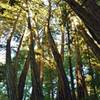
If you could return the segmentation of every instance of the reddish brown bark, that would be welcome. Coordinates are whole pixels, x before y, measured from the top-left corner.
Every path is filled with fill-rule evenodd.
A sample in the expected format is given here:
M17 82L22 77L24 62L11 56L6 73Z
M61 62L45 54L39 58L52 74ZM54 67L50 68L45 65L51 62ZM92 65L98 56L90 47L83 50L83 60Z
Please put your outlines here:
M29 66L29 54L28 57L26 59L22 72L19 79L18 88L19 100L22 100L23 98L23 96L25 84L26 77L28 72Z

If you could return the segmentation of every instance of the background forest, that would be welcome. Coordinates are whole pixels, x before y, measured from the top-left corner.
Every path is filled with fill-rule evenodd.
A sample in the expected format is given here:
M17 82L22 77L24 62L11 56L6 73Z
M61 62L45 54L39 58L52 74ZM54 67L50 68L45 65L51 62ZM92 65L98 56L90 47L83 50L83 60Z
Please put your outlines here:
M100 0L0 0L0 100L100 100Z

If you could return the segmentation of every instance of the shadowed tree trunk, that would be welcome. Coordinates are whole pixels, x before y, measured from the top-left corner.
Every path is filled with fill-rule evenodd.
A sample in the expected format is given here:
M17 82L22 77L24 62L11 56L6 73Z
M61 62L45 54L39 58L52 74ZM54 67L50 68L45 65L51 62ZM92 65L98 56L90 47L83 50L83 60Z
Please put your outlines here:
M38 68L39 77L41 85L42 87L43 81L43 74L44 64L43 59L44 53L43 55L43 50L42 49L44 48L39 48L37 49L41 49L41 53L38 58L37 60Z
M40 37L39 37L39 34L37 30L36 21L35 21L35 27L36 27L36 29L34 29L35 30L35 33L37 35L37 48L38 48L39 52L36 53L40 53L39 57L37 58L37 64L38 64L38 73L39 73L39 79L40 79L41 85L42 86L43 83L43 70L44 70L44 62L43 62L43 58L44 58L44 43L43 43L44 41L42 40L42 42L40 42ZM44 39L42 38L42 39Z
M60 52L62 59L63 63L64 61L64 27L65 26L61 25L61 34L62 32L61 37L61 54ZM60 79L58 79L58 89L57 100L64 100L64 98L62 88L60 83L61 83Z
M62 88L60 78L58 81L58 87L57 96L56 100L65 100L65 97L63 95L63 89Z
M82 65L81 65L79 60L80 59L78 55L79 55L78 51L77 50L76 81L77 81L77 95L78 95L78 100L84 100L85 99L85 91L84 91L83 82L82 82ZM78 50L78 49L77 49Z
M72 95L73 100L76 100L75 90L74 83L73 68L72 66L71 55L71 45L70 47L71 43L71 42L69 30L70 28L68 24L67 23L67 28L68 42L68 53L69 53L68 57L68 61L70 74L71 81Z
M61 16L62 20L62 25L63 23L62 28L62 44L63 44L61 49L64 53L64 35L63 35L65 31L64 32L64 27L67 31L67 35L68 49L68 54L69 52L68 61L69 67L71 82L72 96L73 100L76 100L75 92L74 85L74 80L72 67L71 58L71 47L70 46L71 42L69 30L70 30L69 24L70 24L68 19L68 15L69 15L67 11L66 4L64 3L63 2L61 6L60 4L61 14L62 18ZM62 51L61 54L63 54ZM63 95L62 94L62 96L63 96Z
M79 42L78 44L79 40L78 42L79 39L77 35L76 38L76 45L75 43L76 49L76 74L77 88L77 92L78 98L76 99L81 100L87 99L85 98L88 97L87 89L86 86L83 72L83 68L81 60L81 56L79 46Z
M81 26L76 27L79 29L76 29L80 32L78 33L81 34L81 35L84 39L87 44L91 49L93 53L94 53L98 60L100 60L100 49L94 41L87 33L85 29Z
M6 48L6 75L7 87L8 91L7 89L8 95L8 99L11 100L17 100L18 99L17 95L18 96L17 94L16 85L15 75L14 68L12 65L11 56L11 52L10 41L8 38Z
M50 25L51 11L51 0L49 0L49 8L48 12L49 14L48 19L46 25L47 30L46 28L48 40L50 44L51 50L52 52L57 65L57 67L56 67L58 72L58 76L60 80L61 83L59 84L61 85L64 98L63 100L72 100L71 93L69 85L68 80L67 78L64 70L62 58L58 51L55 43L51 34L50 29Z
M61 27L61 49L60 53L62 58L63 63L64 61L64 26L63 25L59 26ZM61 82L59 78L58 81L58 89L57 93L58 91L57 96L57 100L64 100L63 96L64 97L63 95L62 88L60 84Z
M29 48L30 54L29 52L30 59L29 57L30 61L31 72L32 82L32 93L30 99L31 100L43 100L43 96L41 87L39 75L38 70L38 64L36 63L35 54L34 48L35 44L35 40L34 35L36 34L32 31L32 27L31 23L32 19L30 15L30 9L29 7L28 14L28 28L30 31L30 43Z
M14 31L15 33L17 23L20 16L21 10L20 10L15 21L13 25L13 28L11 34L10 33L9 37L7 41L6 50L6 77L7 85L8 99L11 100L18 100L18 92L17 94L18 90L17 92L17 86L16 88L17 84L17 79L16 70L15 66L13 66L11 58L11 40L13 36Z
M25 84L26 77L28 72L29 66L29 55L28 53L28 57L27 57L25 62L24 67L21 74L19 79L18 88L19 100L22 100L23 98L23 96Z
M94 39L98 42L99 45L100 43L100 8L97 4L96 6L96 1L94 0L85 0L88 1L86 5L84 3L85 8L84 8L80 5L74 0L63 0L67 2L74 11L83 21L88 29L89 29L90 33Z

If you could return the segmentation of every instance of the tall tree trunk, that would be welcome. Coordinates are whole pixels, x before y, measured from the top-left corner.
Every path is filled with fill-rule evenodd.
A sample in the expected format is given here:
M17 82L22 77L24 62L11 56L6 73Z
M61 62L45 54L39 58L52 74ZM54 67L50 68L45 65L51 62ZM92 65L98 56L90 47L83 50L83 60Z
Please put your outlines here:
M94 53L98 60L100 60L100 49L94 41L88 34L85 29L81 26L76 27L79 29L76 29L80 32L78 33L81 34L87 44L91 49L93 53Z
M65 0L75 12L83 21L87 27L89 29L90 33L94 39L99 43L97 44L100 44L100 10L98 6L95 4L93 0L88 0L86 1L91 1L93 2L89 4L88 2L88 8L90 9L92 7L91 13L92 12L91 14L90 12L86 10L87 8L86 6L86 9L82 7L82 6L78 4L75 0ZM97 11L99 11L98 13L95 14L97 15L93 14ZM95 11L93 10L95 7Z
M40 55L39 56L37 60L38 68L39 73L38 71L39 75L40 81L41 83L41 87L43 83L43 76L44 64L43 60L44 56L44 46L43 41L44 43L43 39L41 44L39 34L37 31L37 29L35 29L35 31L37 34L37 46L39 50ZM35 20L35 22L36 22L36 21Z
M21 47L24 34L21 36L21 38L16 52L15 58L13 62L14 69L15 71L15 77L16 75L15 79L16 77L16 81L18 81L17 77L18 65L18 60L20 49Z
M31 100L34 100L32 99L37 100L43 100L43 96L41 87L40 80L38 72L38 64L36 62L35 58L34 47L33 49L34 44L32 40L31 42L33 43L30 45L30 62L32 77L32 86L33 90L32 88Z
M81 60L81 56L78 42L79 42L77 37L76 50L76 74L77 88L78 100L84 100L88 95L86 86L83 72L82 64Z
M81 58L78 58L77 59L76 71L76 76L77 86L77 90L78 100L84 100L85 99L85 95L82 81L82 71L81 73L82 68L80 67L82 67L80 63L80 62L77 61ZM77 58L78 57L79 57L78 54L79 55L77 50Z
M68 24L70 23L67 23L67 29L68 41L68 54L69 52L68 59L69 69L70 73L71 83L72 92L73 100L77 100L76 99L75 91L74 82L73 69L71 59L71 45L70 47L71 41L70 37L69 28L70 28Z
M14 67L11 60L11 45L10 45L12 37L13 37L13 33L15 32L17 23L20 16L21 10L20 10L15 21L13 25L13 28L11 34L10 33L9 37L7 41L6 50L6 74L7 88L9 89L7 89L9 100L18 100L18 95L17 86L16 88L17 84L17 78L15 65Z
M46 24L47 30L48 41L49 41L52 52L57 65L57 67L56 67L58 72L58 76L61 82L61 84L63 91L62 89L63 92L64 100L68 99L66 100L72 100L71 93L69 85L68 80L67 78L64 70L62 58L58 51L55 43L51 34L50 29L50 24L51 10L51 0L49 0L49 9L48 14L49 12L48 20Z
M58 79L58 87L57 96L56 100L65 100L65 98L63 94L63 89L62 88L60 79Z
M27 57L25 62L24 67L21 74L19 79L18 88L19 100L22 100L23 98L24 90L26 77L28 72L29 66L29 55L28 53L28 57Z
M10 41L8 38L6 48L6 77L8 92L8 99L11 100L18 100L18 96L17 98L18 94L17 96L16 86L15 76L14 72L15 74L14 70L14 66L12 66L11 57L11 52Z
M41 53L38 58L37 61L38 67L39 79L42 87L43 81L43 73L44 67L43 56L43 54L44 56L43 51L41 47ZM39 49L40 49L40 48L39 47Z
M72 69L71 56L71 50L70 43L71 45L70 32L69 34L70 26L69 28L70 21L68 19L68 13L67 8L65 3L64 2L60 8L61 8L62 22L63 23L62 27L63 25L62 30L63 34L62 35L62 43L64 43L64 35L63 37L64 32L64 28L66 28L67 32L67 37L68 41L67 39L68 45L68 55L69 53L68 57L68 61L70 74L71 82L72 96L73 100L77 99L76 98L75 94L74 83L73 70L72 71L73 67ZM61 54L63 54L62 52ZM66 21L66 19L67 19L67 20ZM63 46L63 48L64 48L64 47ZM64 50L63 51L64 53Z
M29 53L30 57L30 65L31 69L32 81L32 91L31 98L29 99L34 100L43 100L43 96L40 82L38 71L38 64L36 62L34 49L35 43L34 34L36 34L32 32L32 27L31 22L32 20L30 14L30 8L28 11L28 28L30 31L30 44L29 48L30 54Z
M64 61L64 27L65 26L61 25L61 34L62 32L61 37L61 48L60 52L62 59L63 63ZM57 96L57 100L63 100L64 99L63 96L62 88L60 84L61 82L59 78L58 81L58 89L57 93L58 91Z

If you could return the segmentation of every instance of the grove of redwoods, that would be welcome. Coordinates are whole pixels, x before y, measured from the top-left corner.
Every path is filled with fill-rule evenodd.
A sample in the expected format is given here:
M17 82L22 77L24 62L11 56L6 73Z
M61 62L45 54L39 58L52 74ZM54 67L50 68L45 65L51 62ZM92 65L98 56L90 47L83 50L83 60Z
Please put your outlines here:
M0 100L100 100L100 0L0 0L0 59Z

